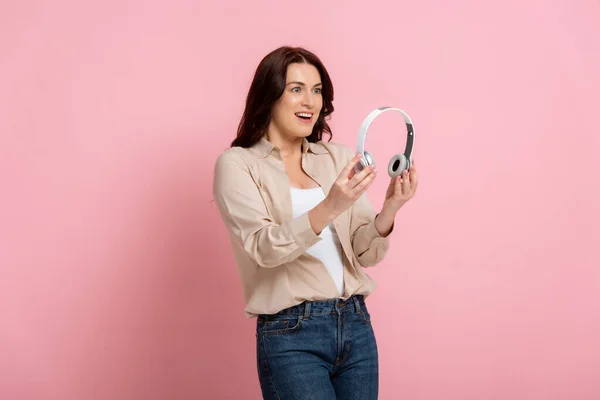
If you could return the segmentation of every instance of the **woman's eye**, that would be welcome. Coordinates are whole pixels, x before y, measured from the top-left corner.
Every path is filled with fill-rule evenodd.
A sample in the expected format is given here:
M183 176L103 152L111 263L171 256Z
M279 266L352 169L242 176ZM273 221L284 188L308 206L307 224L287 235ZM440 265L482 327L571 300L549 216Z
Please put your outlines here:
M321 88L316 88L315 91L315 93L320 94L322 90Z
M300 88L299 87L296 87L292 88L292 91L295 92L299 92L300 90Z

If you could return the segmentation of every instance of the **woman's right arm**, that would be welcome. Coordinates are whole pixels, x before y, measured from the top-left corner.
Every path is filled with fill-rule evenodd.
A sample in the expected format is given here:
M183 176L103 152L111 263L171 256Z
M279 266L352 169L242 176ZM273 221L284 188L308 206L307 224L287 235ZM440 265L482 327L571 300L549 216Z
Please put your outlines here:
M304 214L290 221L278 224L270 217L256 183L250 172L250 167L236 151L227 151L219 156L215 165L213 185L213 195L222 218L229 232L239 239L243 248L261 267L268 268L276 267L294 260L321 239L311 225L309 214ZM325 220L325 212L316 219Z
M365 170L357 176L349 177L352 168L358 158L350 162L343 170L331 189L327 198L305 214L279 225L270 217L261 195L247 164L240 155L234 151L227 151L219 156L215 165L213 185L213 195L222 218L229 232L239 239L242 246L258 265L265 268L273 268L292 261L301 255L309 248L321 240L320 232L342 212L354 203L359 196L368 188L375 174Z

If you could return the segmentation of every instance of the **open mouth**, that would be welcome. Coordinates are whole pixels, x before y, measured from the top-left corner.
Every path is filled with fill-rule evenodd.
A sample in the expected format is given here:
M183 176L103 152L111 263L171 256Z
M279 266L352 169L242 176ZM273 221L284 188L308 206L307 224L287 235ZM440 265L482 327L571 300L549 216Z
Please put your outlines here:
M303 112L295 113L295 114L301 121L305 122L309 122L312 120L313 114L311 113Z

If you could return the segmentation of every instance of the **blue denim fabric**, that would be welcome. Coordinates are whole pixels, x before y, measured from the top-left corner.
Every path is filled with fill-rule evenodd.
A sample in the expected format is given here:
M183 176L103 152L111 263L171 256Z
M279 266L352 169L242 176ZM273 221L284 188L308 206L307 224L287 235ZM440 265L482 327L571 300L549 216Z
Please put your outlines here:
M321 301L307 302L291 307L273 315L260 315L257 319L257 368L263 399L292 400L319 400L340 399L349 400L358 399L363 400L378 399L378 350L368 310L362 296L354 296L347 300L335 299Z

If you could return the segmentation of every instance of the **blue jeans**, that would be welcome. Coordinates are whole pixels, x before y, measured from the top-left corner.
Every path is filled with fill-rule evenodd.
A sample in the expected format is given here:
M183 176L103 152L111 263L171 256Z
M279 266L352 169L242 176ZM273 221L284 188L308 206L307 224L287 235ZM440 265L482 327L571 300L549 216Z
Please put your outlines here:
M261 390L264 399L290 400L319 400L340 399L349 400L358 399L363 400L378 399L378 350L368 310L362 296L354 296L347 300L335 299L321 301L307 302L283 310L274 315L259 315L257 319L257 366Z

